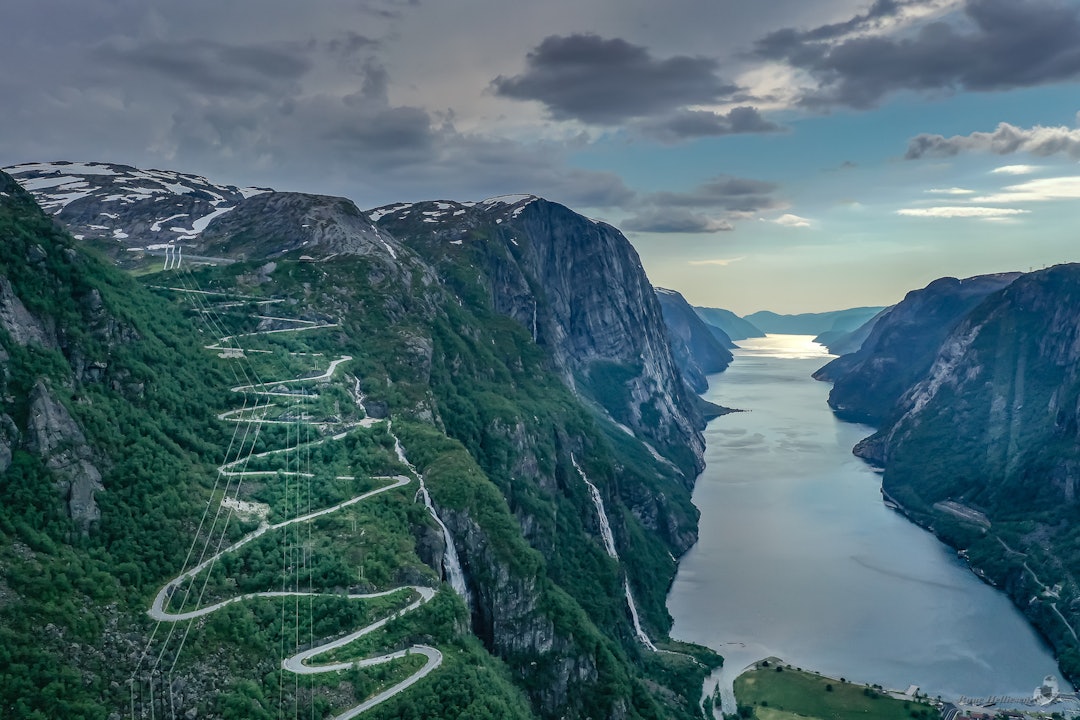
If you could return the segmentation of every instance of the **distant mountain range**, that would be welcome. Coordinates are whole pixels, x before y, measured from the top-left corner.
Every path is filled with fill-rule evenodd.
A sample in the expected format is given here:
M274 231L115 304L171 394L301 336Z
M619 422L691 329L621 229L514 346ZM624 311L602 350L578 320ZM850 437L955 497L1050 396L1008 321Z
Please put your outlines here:
M886 308L878 307L863 307L825 312L781 315L770 311L758 311L742 318L725 308L693 307L699 317L708 325L721 329L730 339L734 341L774 334L814 335L816 341L830 347L831 351L839 353L857 349L872 325L871 321Z
M754 337L764 337L765 333L752 323L738 316L729 310L719 308L696 307L692 308L704 322L713 327L721 329L732 342Z
M768 311L761 311L745 316L746 320L766 333L810 335L819 336L829 334L840 334L853 331L875 316L884 307L860 307L856 308L825 312L782 315Z

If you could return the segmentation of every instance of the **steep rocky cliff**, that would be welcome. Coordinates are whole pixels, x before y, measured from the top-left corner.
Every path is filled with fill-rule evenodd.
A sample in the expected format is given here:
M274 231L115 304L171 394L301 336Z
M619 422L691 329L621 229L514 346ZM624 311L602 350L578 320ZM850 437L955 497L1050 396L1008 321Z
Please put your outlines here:
M105 310L100 290L81 281L79 255L41 214L33 199L9 176L0 172L0 243L3 247L3 275L0 279L0 346L0 368L6 395L0 421L5 429L0 452L0 471L9 469L14 453L22 448L38 458L52 478L54 488L74 525L83 535L101 518L96 495L104 489L99 465L104 458L92 449L80 425L59 396L70 396L70 386L86 383L104 384L121 391L129 370L109 361L119 345L137 342L138 336L129 322ZM45 358L61 357L69 372L47 372L56 367ZM39 355L40 373L21 364Z
M475 203L435 202L392 205L370 212L377 223L430 262L453 285L480 279L495 310L517 321L552 358L567 385L597 402L617 422L626 426L682 468L689 484L703 466L702 417L690 392L684 387L667 340L660 307L633 247L615 227L582 216L561 205L530 196L508 196Z
M29 397L30 406L25 435L27 449L43 460L46 469L55 475L57 489L65 503L68 514L82 532L87 532L92 524L100 519L100 511L95 499L96 493L103 490L100 472L94 464L93 454L81 429L64 406L51 393L42 379L37 379Z
M696 393L703 393L709 388L706 375L721 372L726 369L732 360L732 354L727 348L733 344L721 329L706 325L677 291L656 287L656 295L659 301L674 357L687 385Z
M127 695L118 684L131 672L137 651L146 640L142 614L128 604L173 563L182 563L182 538L192 532L191 521L206 505L202 454L224 435L205 413L193 413L210 385L227 381L181 315L126 276L82 251L10 176L0 173L0 632L1 694L5 717L103 717L126 706Z
M964 554L984 577L1004 588L1054 645L1064 671L1075 679L1080 675L1080 651L1076 630L1080 625L1080 539L1076 523L1080 474L1080 316L1080 265L1063 265L1018 277L997 277L986 282L1006 286L989 295L959 321L935 351L927 372L900 396L893 421L858 446L855 453L886 466L882 486L917 521L929 527Z
M946 278L936 280L923 289L912 291L899 303L879 317L858 350L838 358L817 371L813 377L834 383L827 402L837 415L848 420L877 424L889 418L898 399L915 382L924 376L943 340L966 315L988 295L1010 284L1019 276L1015 272L962 279Z

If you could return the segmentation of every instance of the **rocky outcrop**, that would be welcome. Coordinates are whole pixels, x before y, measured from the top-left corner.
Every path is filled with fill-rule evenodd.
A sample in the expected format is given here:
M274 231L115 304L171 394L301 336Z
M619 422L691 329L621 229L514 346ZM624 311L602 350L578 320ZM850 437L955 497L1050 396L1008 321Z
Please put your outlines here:
M0 325L8 334L15 343L23 346L35 344L54 350L58 345L55 328L51 322L36 317L30 313L14 290L10 281L5 277L0 277Z
M39 380L33 387L29 400L30 406L25 440L27 449L40 457L46 468L54 474L57 491L65 502L68 513L82 531L87 531L93 523L100 519L100 511L94 497L95 493L102 490L101 474L93 462L93 454L81 429L62 403L55 398L43 382Z
M733 344L719 328L707 326L678 292L662 288L656 288L656 295L661 307L662 314L669 338L673 355L687 385L696 393L704 393L708 388L707 375L721 372L726 369L732 360L732 355L727 346ZM726 339L726 344L721 340L721 336Z
M388 232L381 230L349 200L344 198L289 192L270 192L259 194L241 201L229 212L214 220L193 244L193 251L206 256L221 256L233 259L275 259L291 253L318 261L341 255L363 255L396 260L400 249L397 242Z
M860 348L829 363L814 374L816 379L834 382L828 402L837 415L847 420L878 424L888 419L901 395L926 373L944 339L971 310L990 294L1007 286L1020 276L1016 273L978 276L966 279L942 278L931 283L925 288L908 293L904 300L883 314L874 324Z
M703 468L704 441L698 428L703 424L691 398L683 387L668 344L659 305L636 252L622 234L610 225L589 220L560 205L541 200L526 204L516 221L528 241L515 257L523 272L534 279L534 287L541 292L548 315L549 343L559 363L593 385L610 381L604 364L613 363L632 370L621 384L625 392L621 403L605 396L608 411L642 437L651 440L660 448L689 447L694 457L694 475Z
M1080 385L1080 323L1073 302L1080 302L1080 265L1064 265L1020 277L966 315L940 343L926 372L903 392L896 405L896 419L876 435L884 450L881 459L886 462L894 449L930 417L951 416L957 428L980 443L993 443L979 452L989 458L1018 453L1021 438L1014 436L1022 430L1028 443L1037 435L1061 434L1071 442L1080 442ZM981 437L971 434L979 429L986 434Z
M545 714L550 714L573 704L571 694L575 688L591 685L597 678L596 659L582 652L572 637L565 637L558 633L554 622L541 608L542 596L551 589L541 586L541 577L523 575L497 556L488 537L481 527L465 512L444 510L440 513L454 537L458 539L462 556L468 558L467 573L473 581L470 585L477 591L476 615L474 619L474 632L500 657L528 656L536 658L536 671L550 676L540 682L539 704Z
M21 435L12 418L6 414L0 414L0 473L4 472L10 467L13 455L13 451L18 445Z

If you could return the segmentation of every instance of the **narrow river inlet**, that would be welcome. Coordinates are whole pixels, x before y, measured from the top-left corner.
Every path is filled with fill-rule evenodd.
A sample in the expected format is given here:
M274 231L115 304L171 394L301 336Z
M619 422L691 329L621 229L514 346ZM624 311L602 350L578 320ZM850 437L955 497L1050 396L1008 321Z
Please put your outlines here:
M879 475L850 453L853 445L873 429L836 420L825 402L830 386L809 376L830 358L809 336L774 336L741 341L730 369L712 377L706 399L743 411L712 420L706 431L706 469L697 482L693 500L701 512L699 542L684 557L667 601L674 622L672 637L711 646L725 657L725 668L710 680L720 683L726 710L731 711L730 682L746 665L769 656L835 677L903 689L914 683L931 697L1029 696L1046 674L1060 675L1050 650L1003 593L983 583L944 544L882 503Z

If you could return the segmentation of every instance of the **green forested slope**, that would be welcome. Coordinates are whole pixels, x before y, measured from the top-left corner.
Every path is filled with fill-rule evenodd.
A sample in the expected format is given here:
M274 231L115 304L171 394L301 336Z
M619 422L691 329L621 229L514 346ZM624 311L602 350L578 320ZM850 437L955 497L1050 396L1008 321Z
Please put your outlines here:
M146 276L146 288L80 250L6 176L0 176L0 261L11 289L0 302L4 376L2 436L12 458L0 478L0 695L5 717L108 717L163 704L165 688L198 717L271 717L308 708L316 716L339 711L406 673L399 665L314 680L285 675L279 668L284 649L347 631L378 616L378 603L334 599L334 594L438 583L443 538L411 485L297 528L253 541L198 578L206 581L205 601L289 585L322 593L287 617L281 600L255 597L193 622L184 649L144 614L157 590L183 568L205 510L221 503L217 469L239 443L255 454L303 442L303 460L254 455L244 467L266 475L247 479L235 497L267 508L270 523L348 498L378 484L374 476L411 472L397 460L386 424L358 425L365 417L387 414L457 542L473 597L471 611L445 584L435 599L350 649L365 653L425 643L441 649L445 664L405 693L371 711L371 717L694 717L704 670L685 657L647 652L634 636L622 591L622 574L629 576L649 634L659 642L669 626L663 600L674 566L668 553L686 547L680 525L655 525L638 511L666 492L667 513L691 529L695 518L684 479L571 396L523 327L491 310L478 291L475 302L460 303L417 262L391 268L380 258L349 256L316 265L292 258ZM233 386L316 374L342 356L352 356L326 381L293 385L312 395L300 411L261 407L262 418L282 420L238 441L236 422L216 417L255 418L248 394L227 392ZM247 337L244 358L224 358L202 347L225 335L275 328L271 314L329 326L321 330ZM575 457L602 491L623 561L616 565L603 550L595 509L571 461ZM101 474L93 510L78 510L56 488L68 471L88 465ZM78 431L46 433L33 411L65 407ZM219 539L226 544L257 528L258 519L239 515ZM301 463L310 480L289 482L289 462Z

